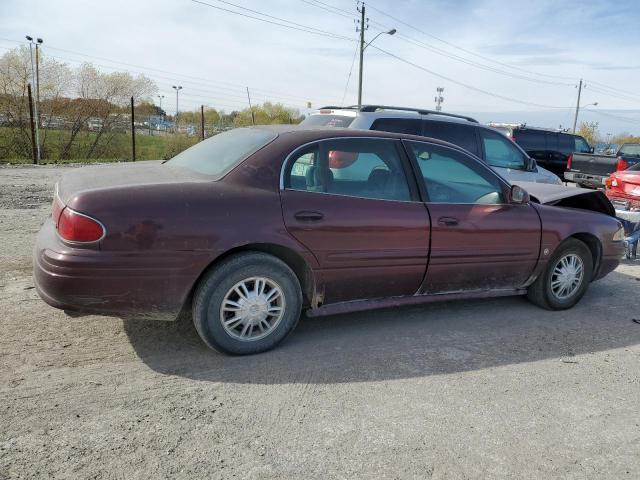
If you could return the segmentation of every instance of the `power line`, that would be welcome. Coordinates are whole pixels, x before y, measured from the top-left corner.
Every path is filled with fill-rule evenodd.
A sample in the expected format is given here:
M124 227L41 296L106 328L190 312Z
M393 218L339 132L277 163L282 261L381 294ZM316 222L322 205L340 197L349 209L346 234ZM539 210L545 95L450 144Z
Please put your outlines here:
M480 88L472 86L435 72L424 67L378 47L374 45L369 46L387 55L413 67L435 76L471 90L496 98L515 103L543 108L557 109L561 109L574 108L572 107L561 107L524 101L498 94L496 94Z
M98 60L134 68L139 70L124 70L133 73L140 73L162 79L173 81L179 81L196 85L203 85L213 89L230 91L238 93L238 89L242 89L247 88L243 85L235 84L228 82L214 82L205 78L186 75L170 71L120 61L70 50L60 48L52 46L47 46L49 50L59 51L88 58L94 60ZM256 92L270 95L274 98L287 99L306 102L310 100L308 97L297 96L289 94L284 94L250 86L251 90ZM58 56L48 55L49 57L60 60L80 63L83 61L75 59ZM23 45L25 42L1 38L2 40ZM97 64L95 65L105 68L112 69L117 68L109 65ZM234 88L213 85L219 83L226 85L234 85ZM169 74L171 77L162 76L151 72L157 72ZM183 79L193 79L202 81L185 80ZM245 98L244 94L239 96Z
M366 4L372 9L387 17L392 19L422 34L458 50L462 51L468 54L499 65L526 73L534 75L573 81L576 79L570 77L552 75L536 72L518 67L502 62L490 58L459 46L434 35L412 25L376 7L369 2Z
M477 62L449 52L404 34L399 33L395 36L406 42L450 59L487 71L509 77L526 81L543 84L574 87L574 83L561 82L550 80L545 80L507 71ZM328 5L318 0L299 0L305 3L344 17L348 16L343 10L335 8L339 11L330 10L322 5ZM374 8L376 10L393 19L413 28L422 33L422 31L413 27L406 23L379 10ZM390 26L376 21L370 20L374 24L382 26L384 30L389 30ZM315 2L323 4L318 6Z
M598 115L609 117L615 119L633 124L640 124L640 119L634 119L626 117L616 115L604 112L600 110L587 108L582 109Z
M241 16L290 29L296 30L332 38L350 41L354 41L351 38L341 35L318 29L300 24L284 19L236 5L222 0L214 0L226 4L231 5L241 9L255 13L267 17L262 18L246 14L218 6L199 0L190 0L194 3L200 4L212 8ZM278 22L268 20L266 18L271 18L280 21ZM287 22L285 23L278 23L280 22Z
M355 62L356 57L360 46L357 44L355 49L350 68L347 80L345 86L342 98L340 105L344 105L344 101L347 93L348 87L352 73Z

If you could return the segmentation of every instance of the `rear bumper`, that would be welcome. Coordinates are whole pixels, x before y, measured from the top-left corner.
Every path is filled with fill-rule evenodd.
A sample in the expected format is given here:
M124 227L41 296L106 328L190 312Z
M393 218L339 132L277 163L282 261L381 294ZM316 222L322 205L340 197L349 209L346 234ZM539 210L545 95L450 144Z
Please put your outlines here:
M37 292L44 301L53 307L74 312L121 316L119 317L165 320L174 320L180 312L192 287L203 268L204 254L198 255L193 252L108 252L70 247L61 242L55 233L53 223L49 218L40 230L34 251L34 282Z
M597 188L604 187L604 181L608 176L586 174L577 172L567 171L564 174L564 179L567 181L574 182L582 185L591 186Z

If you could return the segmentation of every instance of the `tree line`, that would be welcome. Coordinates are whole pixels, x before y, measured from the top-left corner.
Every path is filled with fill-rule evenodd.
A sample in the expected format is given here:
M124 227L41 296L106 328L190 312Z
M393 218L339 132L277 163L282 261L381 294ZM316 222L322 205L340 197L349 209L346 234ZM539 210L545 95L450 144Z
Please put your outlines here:
M128 72L103 72L90 63L84 63L76 67L40 54L39 71L39 98L37 123L40 127L41 158L45 161L63 161L76 159L127 158L129 154L127 138L131 133L130 98L135 98L134 116L137 128L151 130L151 118L163 118L171 130L188 134L201 128L200 110L179 112L177 125L173 123L176 119L155 105L152 100L158 92L158 84L144 75L133 75ZM32 157L32 139L27 85L32 83L31 61L29 49L24 46L7 51L0 58L0 159L27 159ZM211 135L225 129L255 124L298 123L303 119L299 111L276 103L267 102L253 107L231 112L209 108L204 109L205 133ZM195 142L171 138L157 138L157 142L166 144L164 156L175 153ZM34 102L37 93L33 90ZM178 134L166 135L172 137Z

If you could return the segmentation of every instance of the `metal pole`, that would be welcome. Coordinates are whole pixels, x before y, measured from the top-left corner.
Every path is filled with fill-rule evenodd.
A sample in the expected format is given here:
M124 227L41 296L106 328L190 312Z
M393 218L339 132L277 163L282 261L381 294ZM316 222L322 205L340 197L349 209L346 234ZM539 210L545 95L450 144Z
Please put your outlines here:
M32 147L33 163L38 164L37 152L35 136L34 119L33 101L31 88L31 84L27 84L29 109L30 116L31 138Z
M574 119L573 128L573 132L575 135L576 129L578 116L580 105L581 91L583 83L583 79L580 79L579 86L576 108Z
M205 127L204 112L204 108L202 104L201 106L201 139L204 140L205 138Z
M358 107L360 108L362 105L362 93L363 71L363 61L364 47L365 43L364 41L365 19L365 5L363 2L361 10L360 36L360 45L359 68L359 75L358 98Z
M35 132L36 154L36 159L39 164L40 159L40 155L39 132L39 126L37 121L38 115L38 108L37 103L34 107L35 115ZM32 71L32 81L34 82L36 81L36 77L34 63L33 53L32 42L30 42L30 55Z
M134 163L136 160L136 152L135 131L135 121L134 102L134 98L135 97L131 96L131 121L132 143L132 156Z
M39 45L37 42L35 47L36 53L35 57L36 73L36 103L38 115L37 116L37 123L40 124L40 105L39 72Z
M255 116L252 108L249 91L248 87L246 87L248 99L249 105L250 110L252 119L252 124L255 125Z

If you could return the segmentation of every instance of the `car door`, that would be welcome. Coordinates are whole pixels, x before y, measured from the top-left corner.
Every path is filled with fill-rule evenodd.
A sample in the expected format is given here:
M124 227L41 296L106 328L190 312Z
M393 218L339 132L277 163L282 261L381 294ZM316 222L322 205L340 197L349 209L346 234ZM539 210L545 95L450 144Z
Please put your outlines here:
M422 288L423 293L440 293L467 290L511 288L522 286L531 274L538 260L540 246L541 224L538 214L531 205L513 204L508 203L509 187L496 174L480 162L462 151L429 143L404 140L405 145L423 182L423 193L431 219L431 251L428 269Z
M284 221L288 232L309 249L316 256L320 269L315 273L324 291L324 303L414 294L418 291L425 273L429 249L430 225L427 210L419 198L416 185L408 181L412 176L404 150L398 140L379 138L339 138L319 141L298 150L290 155L284 166L281 199Z

